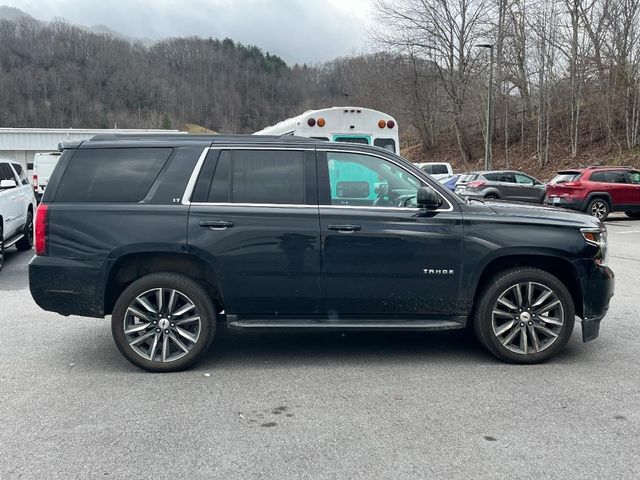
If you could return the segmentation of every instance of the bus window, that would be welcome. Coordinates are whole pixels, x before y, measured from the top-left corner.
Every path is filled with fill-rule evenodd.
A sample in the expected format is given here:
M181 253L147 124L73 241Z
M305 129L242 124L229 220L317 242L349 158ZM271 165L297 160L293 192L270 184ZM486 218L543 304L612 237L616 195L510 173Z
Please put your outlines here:
M374 145L395 153L395 148L396 148L394 139L384 138L378 138L374 140Z
M369 139L365 137L347 137L337 136L334 141L337 142L352 143L365 144L369 145Z

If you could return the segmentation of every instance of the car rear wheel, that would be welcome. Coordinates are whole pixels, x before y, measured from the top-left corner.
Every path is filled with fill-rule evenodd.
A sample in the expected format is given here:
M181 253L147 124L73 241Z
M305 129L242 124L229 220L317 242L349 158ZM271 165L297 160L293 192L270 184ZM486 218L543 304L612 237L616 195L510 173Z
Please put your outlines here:
M486 200L497 200L498 198L498 196L494 194L488 194L483 198Z
M214 337L216 325L215 309L210 297L201 285L184 276L172 273L159 273L146 276L134 282L124 290L117 301L112 316L112 335L119 350L131 363L143 369L156 372L167 372L183 370L193 364L207 349Z
M31 249L33 245L34 232L33 219L33 214L30 209L27 214L27 220L23 232L23 238L16 243L16 248L21 251L25 251Z
M605 200L600 198L592 199L587 208L587 213L603 221L607 218L610 211L609 203Z
M573 330L575 318L575 309L571 295L559 279L544 270L525 267L503 271L496 275L480 296L473 318L475 332L482 345L495 356L510 363L530 364L544 362L559 352L567 343Z
M625 211L625 213L629 218L636 219L640 219L640 211Z

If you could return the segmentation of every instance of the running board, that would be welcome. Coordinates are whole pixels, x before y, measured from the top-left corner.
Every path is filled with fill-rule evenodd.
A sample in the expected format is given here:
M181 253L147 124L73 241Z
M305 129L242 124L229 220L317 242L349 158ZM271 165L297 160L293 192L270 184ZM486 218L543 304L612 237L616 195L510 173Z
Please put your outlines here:
M228 320L228 328L247 330L254 329L288 329L301 330L305 329L314 330L334 330L338 331L345 330L393 331L431 331L461 329L465 327L464 323L448 320L364 320L360 321L352 320L339 321L295 320L268 319L264 320Z
M4 246L5 250L6 249L14 245L23 238L24 238L24 234L20 234L7 241L5 241Z

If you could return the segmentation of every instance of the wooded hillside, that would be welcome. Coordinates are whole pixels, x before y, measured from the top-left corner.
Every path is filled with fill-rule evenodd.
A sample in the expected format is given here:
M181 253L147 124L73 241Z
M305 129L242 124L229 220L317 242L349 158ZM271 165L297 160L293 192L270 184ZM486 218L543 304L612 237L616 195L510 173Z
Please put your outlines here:
M381 0L377 2L381 31L375 34L381 53L342 58L320 65L287 65L281 58L228 39L181 38L164 40L147 47L112 36L93 33L63 22L43 23L28 17L0 21L0 126L31 127L174 127L192 123L220 132L249 133L304 110L348 103L383 110L398 118L405 155L415 160L448 160L463 170L477 169L483 165L489 50L476 46L491 43L495 53L491 134L494 168L521 168L544 177L564 165L608 163L640 164L640 0Z

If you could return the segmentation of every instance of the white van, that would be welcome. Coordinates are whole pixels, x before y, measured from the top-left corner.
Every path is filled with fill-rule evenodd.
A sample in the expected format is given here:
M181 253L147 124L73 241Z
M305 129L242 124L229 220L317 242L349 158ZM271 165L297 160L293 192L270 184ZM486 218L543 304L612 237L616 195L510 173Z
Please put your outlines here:
M32 176L32 183L37 200L40 200L48 183L50 177L60 157L61 153L59 152L52 152L48 153L36 153L34 157Z
M436 179L440 180L451 177L453 174L453 170L451 164L446 162L428 162L424 163L418 163L414 164Z

